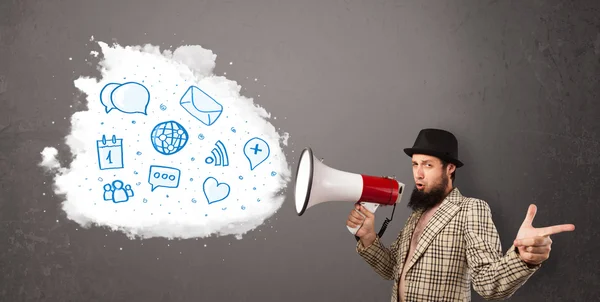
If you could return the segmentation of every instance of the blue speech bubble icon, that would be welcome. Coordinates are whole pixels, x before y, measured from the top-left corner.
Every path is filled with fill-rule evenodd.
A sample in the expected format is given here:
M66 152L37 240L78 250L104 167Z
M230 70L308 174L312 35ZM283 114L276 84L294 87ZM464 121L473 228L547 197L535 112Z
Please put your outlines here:
M147 109L150 99L150 94L147 88L142 84L135 82L128 82L123 84L111 83L105 85L101 92L101 101L104 106L107 114L113 109L116 109L124 113L130 114L139 113L147 115Z
M270 149L268 144L261 138L256 137L247 141L244 147L244 154L249 161L251 170L253 170L268 158L270 154Z
M118 83L107 83L103 88L100 93L100 100L103 105L105 108L105 112L108 113L112 110L116 108L115 107L111 99L111 95L114 89L121 85Z
M176 188L179 186L179 182L181 173L179 169L165 166L151 165L150 168L148 181L152 186L151 191L153 191L159 187L172 188Z

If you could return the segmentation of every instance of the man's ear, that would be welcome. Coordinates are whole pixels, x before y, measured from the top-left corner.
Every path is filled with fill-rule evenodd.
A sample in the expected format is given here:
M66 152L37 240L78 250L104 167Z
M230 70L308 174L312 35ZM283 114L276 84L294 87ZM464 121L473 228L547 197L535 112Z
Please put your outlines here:
M454 164L450 163L448 166L448 170L449 174L451 174L456 170L456 166Z

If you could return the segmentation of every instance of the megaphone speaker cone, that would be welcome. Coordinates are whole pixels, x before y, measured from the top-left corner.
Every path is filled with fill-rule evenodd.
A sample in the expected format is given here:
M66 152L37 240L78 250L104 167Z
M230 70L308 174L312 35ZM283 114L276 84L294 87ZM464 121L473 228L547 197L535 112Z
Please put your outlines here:
M307 207L309 201L313 180L314 161L314 157L311 148L307 148L302 151L299 161L296 173L295 190L295 202L296 210L299 216L303 214Z

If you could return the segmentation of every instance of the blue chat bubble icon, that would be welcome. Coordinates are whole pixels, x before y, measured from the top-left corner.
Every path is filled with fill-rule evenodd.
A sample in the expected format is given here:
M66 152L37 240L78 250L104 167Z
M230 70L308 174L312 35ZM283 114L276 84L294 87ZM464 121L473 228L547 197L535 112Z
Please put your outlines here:
M179 169L165 166L152 165L150 168L148 182L152 185L151 191L153 191L159 187L172 188L176 188L179 186L179 182L181 173Z
M100 100L102 104L105 108L106 113L108 113L112 110L116 108L115 107L111 99L111 95L115 88L116 88L121 85L118 83L107 83L103 88L100 93Z
M244 153L250 164L251 171L253 170L268 158L270 154L270 149L268 144L262 138L255 137L246 142L243 149Z
M114 108L124 113L130 114L139 113L147 115L147 109L150 99L150 94L147 88L142 84L135 82L128 82L119 85L113 88L112 83L105 86L103 90L107 90L103 93L106 95L111 88L110 97L107 101L102 96L102 102L105 107L107 112ZM110 104L108 102L109 99ZM111 105L113 106L106 106Z

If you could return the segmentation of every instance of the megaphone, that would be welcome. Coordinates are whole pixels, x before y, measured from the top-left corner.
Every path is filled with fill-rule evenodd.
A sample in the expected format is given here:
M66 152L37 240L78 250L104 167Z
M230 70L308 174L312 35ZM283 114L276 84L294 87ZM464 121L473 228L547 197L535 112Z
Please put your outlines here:
M342 171L327 166L315 157L311 148L305 148L300 155L295 178L295 205L298 216L303 215L307 209L325 202L336 201L360 203L371 212L375 212L379 206L385 206L394 205L402 199L405 185L390 177L379 177ZM346 226L350 232L355 235L362 225L353 228Z

